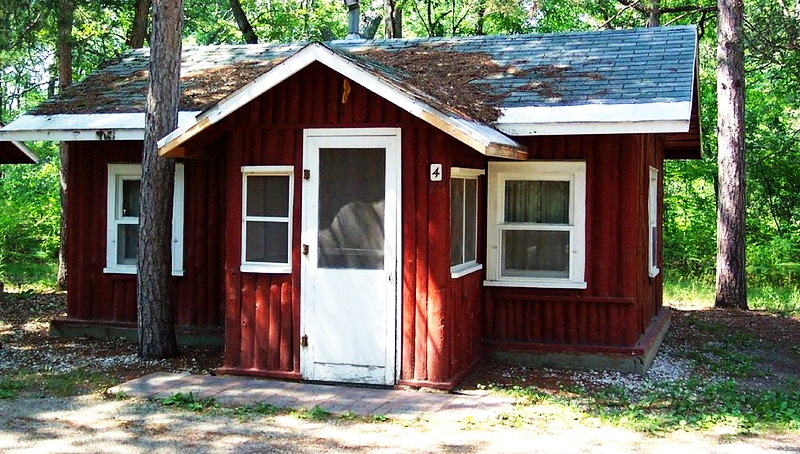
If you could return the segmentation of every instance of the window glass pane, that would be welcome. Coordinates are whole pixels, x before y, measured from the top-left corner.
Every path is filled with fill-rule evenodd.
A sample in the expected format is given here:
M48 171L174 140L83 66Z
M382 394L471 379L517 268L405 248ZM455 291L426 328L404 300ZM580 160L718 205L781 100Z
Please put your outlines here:
M245 260L249 262L289 263L288 251L289 237L288 239L289 224L286 222L271 222L249 221L246 224L246 231Z
M561 278L569 278L569 247L570 231L543 231L513 230L503 232L502 241L503 254L502 275L506 277Z
M657 226L653 225L650 228L650 265L653 269L657 267Z
M319 153L319 209L318 213L319 231L318 238L319 244L318 267L323 268L352 269L384 269L385 149L330 149L320 148Z
M139 217L140 185L140 180L124 179L122 183L121 207L119 207L122 211L118 213L118 217Z
M135 265L136 261L138 245L138 224L118 224L117 239L117 265Z
M458 178L451 178L451 211L450 215L451 237L451 266L464 263L464 249L463 251L464 238L464 179Z
M570 183L566 181L544 181L510 180L505 182L505 222L515 222L557 224L569 224L569 207Z
M477 179L467 179L465 182L465 220L464 243L464 262L476 261L477 216Z
M289 217L289 183L290 177L287 175L270 175L268 176L259 175L255 176L247 176L247 216L284 217Z

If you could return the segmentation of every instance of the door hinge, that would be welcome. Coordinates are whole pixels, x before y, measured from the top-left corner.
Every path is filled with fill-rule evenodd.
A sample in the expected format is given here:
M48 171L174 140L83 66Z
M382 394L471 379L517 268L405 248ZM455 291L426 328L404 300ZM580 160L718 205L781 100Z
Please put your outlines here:
M311 176L311 173L309 169L304 169L303 172L303 178L306 180L310 180Z
M301 335L300 344L303 347L307 347L308 345L308 336L304 334L302 337Z
M302 253L304 256L308 256L309 254L309 245L307 244L303 244L302 247Z

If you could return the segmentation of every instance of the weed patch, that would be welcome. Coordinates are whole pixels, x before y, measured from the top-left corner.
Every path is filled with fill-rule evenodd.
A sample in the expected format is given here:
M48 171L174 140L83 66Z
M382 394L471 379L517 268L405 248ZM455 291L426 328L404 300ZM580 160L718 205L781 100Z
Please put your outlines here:
M319 405L315 405L312 409L302 409L295 412L295 416L301 419L307 420L318 421L322 421L327 420L331 418L331 412L324 408Z
M162 405L181 409L198 413L206 412L217 408L220 406L212 396L204 399L199 399L192 393L176 393L160 400Z

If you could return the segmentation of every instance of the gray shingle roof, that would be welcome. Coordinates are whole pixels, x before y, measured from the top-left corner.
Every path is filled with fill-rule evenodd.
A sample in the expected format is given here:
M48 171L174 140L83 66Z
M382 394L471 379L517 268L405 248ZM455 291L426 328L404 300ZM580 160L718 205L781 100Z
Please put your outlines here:
M691 101L696 49L696 29L692 25L624 30L528 35L466 37L362 41L335 41L327 44L355 62L392 80L405 81L409 90L415 89L421 95L449 106L449 97L424 82L425 72L429 72L432 80L442 80L435 67L429 71L411 67L408 63L420 55L440 61L473 64L475 55L484 55L493 65L476 72L470 82L484 99L478 100L497 108L539 106L565 106L587 104L629 104ZM182 69L183 90L181 110L205 110L301 49L304 43L192 47L184 49ZM128 52L115 64L107 66L35 110L33 114L136 112L144 111L149 50L143 49ZM462 106L450 106L469 116L476 116ZM381 55L395 55L403 58L386 59L375 58Z

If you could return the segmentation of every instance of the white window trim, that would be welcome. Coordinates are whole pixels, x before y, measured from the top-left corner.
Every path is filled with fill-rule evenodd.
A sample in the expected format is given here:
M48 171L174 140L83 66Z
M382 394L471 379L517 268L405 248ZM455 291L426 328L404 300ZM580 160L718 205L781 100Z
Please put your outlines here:
M109 274L137 274L137 265L117 264L117 226L121 224L131 224L138 223L138 218L123 218L119 220L115 217L117 205L121 196L120 185L121 181L128 179L141 179L142 169L140 164L109 164L107 178L107 211L106 266L102 272ZM172 223L172 266L171 275L176 276L183 276L183 246L184 234L183 230L184 202L184 166L181 162L175 165Z
M241 259L240 272L284 274L291 273L292 251L294 188L294 166L289 166L241 166L242 176L242 184ZM288 217L281 217L246 216L247 205L247 178L251 176L289 176L288 209ZM246 225L248 221L288 222L287 259L286 263L262 262L246 261Z
M585 267L586 245L585 240L586 220L586 161L526 161L524 162L490 162L488 166L487 255L487 279L483 284L488 286L517 287L586 289L587 285L585 278ZM513 226L516 229L540 230L539 229L572 231L570 248L571 252L569 278L547 278L505 277L501 276L502 264L502 253L500 249L501 232ZM570 212L571 226L555 225L526 225L504 224L504 200L505 184L506 180L533 180L570 181Z
M475 220L476 226L475 248L476 256L475 260L450 266L451 278L456 279L483 269L483 265L478 263L477 248L478 219L477 218L477 204L478 200L476 200L476 216ZM485 175L484 169L479 169L455 167L451 167L450 172L450 178L465 179L472 179L477 181L479 176ZM476 197L479 197L480 192L476 190ZM466 220L461 224L466 228ZM475 187L479 189L479 185ZM451 245L452 248L452 240Z
M658 227L658 206L659 170L651 166L649 170L648 201L648 273L650 278L654 278L661 272L656 262L657 258L653 252L658 243L658 239L654 233L653 227Z

